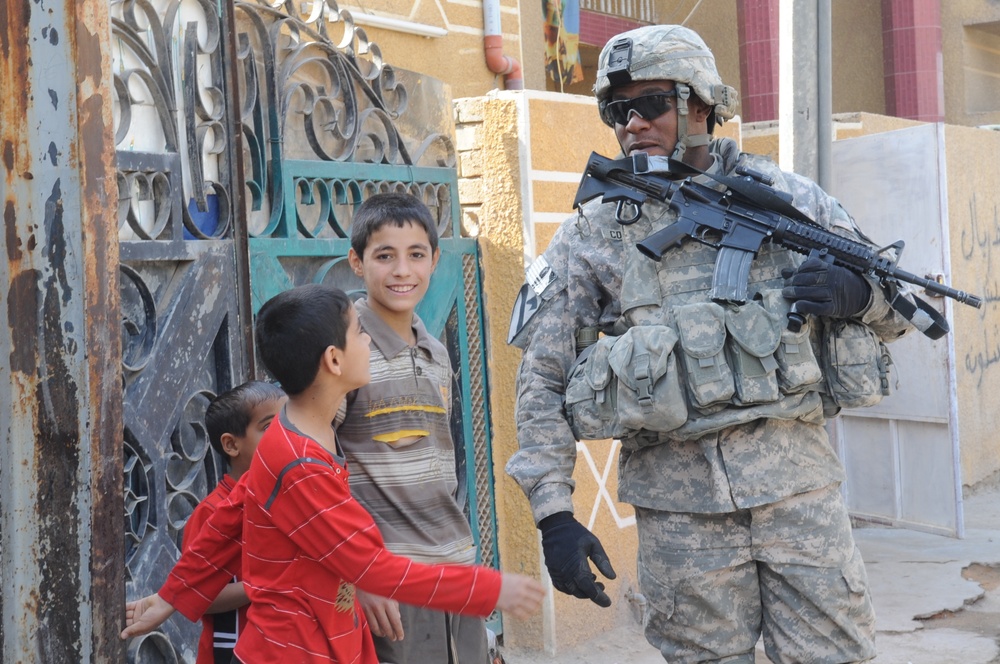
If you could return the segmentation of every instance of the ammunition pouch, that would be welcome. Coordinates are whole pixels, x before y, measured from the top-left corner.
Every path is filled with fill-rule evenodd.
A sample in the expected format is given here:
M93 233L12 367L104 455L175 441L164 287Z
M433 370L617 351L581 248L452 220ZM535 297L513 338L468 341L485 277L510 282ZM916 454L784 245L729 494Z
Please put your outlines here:
M874 406L890 393L890 368L892 361L887 347L869 327L857 321L849 319L829 319L826 323L822 339L822 351L825 394L836 407L834 414L841 408L856 408Z
M815 419L808 403L816 403L816 395L804 402L805 393L820 393L824 416L834 416L840 409L873 406L889 393L891 357L882 341L865 325L853 320L823 319L822 332L814 329L819 320L811 317L798 332L789 331L785 323L790 303L780 295L780 289L768 289L757 300L735 309L710 302L686 303L671 310L677 328L657 324L632 327L620 336L604 336L586 349L570 371L565 400L567 419L578 440L621 439L627 447L644 438L639 432L653 433L657 440L686 439L760 417Z
M593 440L628 437L643 429L662 431L670 431L684 424L688 415L685 396L680 384L674 349L678 336L672 328L664 326L632 327L619 337L605 336L587 349L570 371L565 400L565 409L573 434L580 440Z

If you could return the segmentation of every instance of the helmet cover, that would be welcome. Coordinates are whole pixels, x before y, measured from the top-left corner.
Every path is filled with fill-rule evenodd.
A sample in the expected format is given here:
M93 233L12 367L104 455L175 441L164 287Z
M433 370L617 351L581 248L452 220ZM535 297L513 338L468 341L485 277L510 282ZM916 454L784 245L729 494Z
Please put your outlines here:
M612 88L632 82L652 80L667 80L688 85L702 101L713 107L718 118L724 120L734 118L739 96L735 89L723 83L717 71L714 56L700 36L691 29L677 25L653 25L639 28L618 35L607 43L599 56L597 78L593 91L599 102L609 98Z

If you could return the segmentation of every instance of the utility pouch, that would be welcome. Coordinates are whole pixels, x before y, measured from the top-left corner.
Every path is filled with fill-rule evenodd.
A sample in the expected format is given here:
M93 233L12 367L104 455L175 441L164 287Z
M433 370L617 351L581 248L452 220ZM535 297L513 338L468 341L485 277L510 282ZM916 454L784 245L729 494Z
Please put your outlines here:
M878 336L866 325L850 319L827 319L823 337L823 368L825 373L827 393L840 408L857 408L875 405L890 393L890 368L892 361L888 349Z
M784 323L754 300L738 307L726 309L726 328L729 333L729 342L726 347L729 362L732 368L736 395L733 400L736 405L743 405L775 402L780 396L777 377L778 362L774 354L781 342L781 333Z
M774 355L778 365L777 375L780 391L785 394L796 394L806 391L815 386L822 380L823 376L811 342L812 318L808 317L798 332L793 332L787 329L787 323L781 326L780 343ZM791 302L782 296L780 289L770 289L762 292L762 300L766 309L780 321L786 321Z
M585 349L571 369L568 378L564 404L567 420L573 433L577 440L601 440L618 436L616 382L607 358L617 337L605 336Z
M727 362L724 350L726 338L725 311L720 305L710 302L698 302L675 307L672 312L676 323L681 351L679 355L685 374L686 386L693 405L699 408L706 408L715 404L728 402L734 394L733 374Z
M685 397L680 381L673 351L678 339L676 332L670 327L658 325L632 327L620 337L611 349L608 359L611 368L617 379L617 417L623 432L643 430L659 432L669 432L685 424L688 414Z

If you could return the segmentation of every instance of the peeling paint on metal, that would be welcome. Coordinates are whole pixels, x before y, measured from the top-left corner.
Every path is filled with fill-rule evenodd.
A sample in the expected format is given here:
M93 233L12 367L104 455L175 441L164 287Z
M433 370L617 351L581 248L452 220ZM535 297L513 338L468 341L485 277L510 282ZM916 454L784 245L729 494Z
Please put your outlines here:
M8 259L11 263L21 261L21 242L16 233L16 215L14 201L6 200L4 207L5 237Z
M9 362L11 393L9 434L18 442L1 472L11 473L4 481L2 546L5 589L0 596L0 660L45 662L124 661L124 647L117 638L123 589L120 378L116 225L112 214L116 200L110 91L101 90L111 37L107 2L5 0L0 3L0 89L17 91L11 102L0 105L0 154L6 264L1 271L0 302L7 319L2 348Z
M16 321L19 328L30 330L38 330L37 319L38 314L36 302L37 285L40 276L37 270L23 270L12 279L7 292L8 321ZM9 359L11 373L19 372L34 378L37 373L37 334L11 334L11 351Z
M81 219L87 231L80 240L84 250L83 277L86 284L84 323L86 330L84 349L88 372L90 419L87 429L90 439L80 446L87 456L91 489L88 521L91 528L89 558L89 603L93 610L89 653L113 661L124 661L125 649L117 634L121 626L118 610L125 592L125 563L124 558L122 408L119 267L116 218L108 212L117 208L117 192L112 105L109 86L104 86L105 70L110 71L110 34L109 4L86 3L76 13L76 23L68 38L75 40L76 71L77 141L73 144L69 162L78 163L81 188Z
M40 253L46 265L40 276L31 305L40 313L33 330L24 328L20 320L17 325L25 337L33 331L38 337L35 359L38 375L33 402L35 431L34 447L36 496L34 522L38 531L35 538L38 549L38 621L41 629L36 642L42 662L80 658L81 619L79 606L65 598L81 597L81 541L78 491L87 489L79 485L80 447L80 404L76 375L78 358L68 354L63 324L64 317L76 315L66 308L72 304L76 283L68 247L76 244L66 226L62 179L58 177L52 182L42 223L43 239Z

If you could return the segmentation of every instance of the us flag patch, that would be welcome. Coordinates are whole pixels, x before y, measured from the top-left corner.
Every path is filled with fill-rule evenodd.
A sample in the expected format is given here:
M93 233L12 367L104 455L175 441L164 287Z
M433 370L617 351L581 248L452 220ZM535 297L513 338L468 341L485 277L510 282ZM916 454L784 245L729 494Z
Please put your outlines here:
M526 269L526 282L520 290L514 303L508 335L508 345L515 338L541 306L542 301L540 296L550 284L554 282L556 278L544 256L540 256Z

